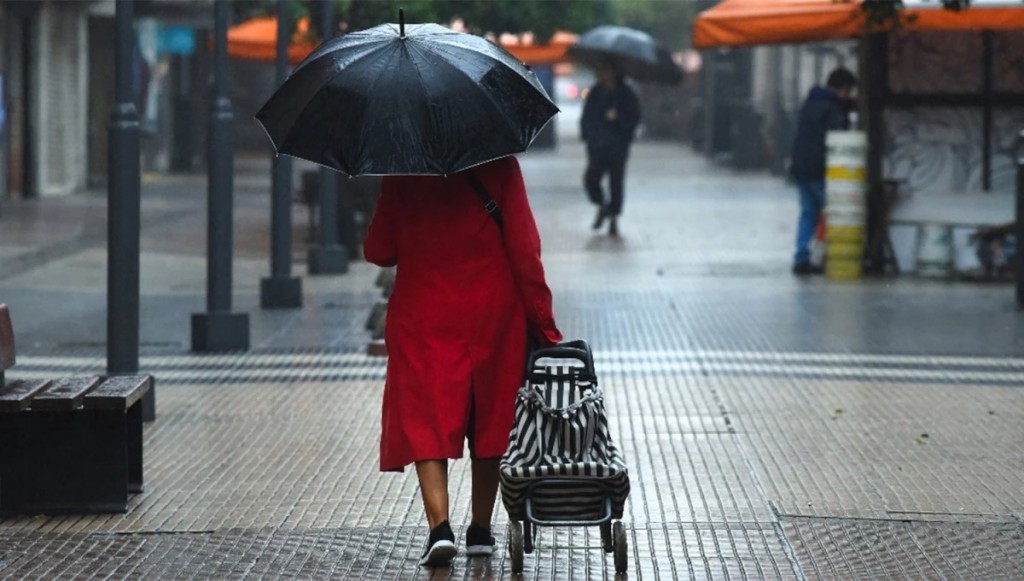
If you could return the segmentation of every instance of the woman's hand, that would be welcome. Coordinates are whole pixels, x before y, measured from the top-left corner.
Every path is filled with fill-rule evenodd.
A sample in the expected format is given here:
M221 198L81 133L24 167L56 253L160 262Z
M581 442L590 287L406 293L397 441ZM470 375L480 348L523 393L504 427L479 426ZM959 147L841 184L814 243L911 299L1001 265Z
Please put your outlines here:
M564 340L562 333L555 326L548 329L544 329L533 326L530 330L530 335L533 340L532 342L534 347L552 347L557 345Z

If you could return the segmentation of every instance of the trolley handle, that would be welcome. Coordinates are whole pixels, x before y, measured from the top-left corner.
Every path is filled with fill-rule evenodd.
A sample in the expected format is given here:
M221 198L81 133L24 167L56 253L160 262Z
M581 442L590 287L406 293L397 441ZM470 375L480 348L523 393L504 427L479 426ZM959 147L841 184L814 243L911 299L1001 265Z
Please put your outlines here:
M551 347L544 347L533 350L528 358L526 372L527 376L532 378L535 365L538 360L543 358L564 359L574 359L583 363L586 376L592 380L596 380L596 375L591 348L585 340L578 339L573 341L563 342Z

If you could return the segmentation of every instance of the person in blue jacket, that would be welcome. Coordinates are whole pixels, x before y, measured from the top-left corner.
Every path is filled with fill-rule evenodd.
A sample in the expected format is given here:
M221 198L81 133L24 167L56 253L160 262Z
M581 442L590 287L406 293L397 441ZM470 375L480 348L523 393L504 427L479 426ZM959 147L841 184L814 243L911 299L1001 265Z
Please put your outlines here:
M825 204L826 140L826 133L830 130L844 130L850 127L848 114L856 85L856 77L848 70L841 67L831 72L827 78L825 87L816 86L811 89L801 108L790 160L790 175L796 184L800 195L800 214L798 224L793 273L799 276L822 273L822 268L811 264L809 247L817 229L818 221Z
M593 226L594 231L600 229L605 221L609 220L609 235L618 236L617 219L621 212L623 204L625 167L636 128L640 120L640 108L636 94L613 69L605 67L597 71L597 83L590 89L585 102L581 119L581 136L587 147L588 164L584 174L584 185L589 198L599 208ZM601 183L607 173L609 180L610 200L606 200Z

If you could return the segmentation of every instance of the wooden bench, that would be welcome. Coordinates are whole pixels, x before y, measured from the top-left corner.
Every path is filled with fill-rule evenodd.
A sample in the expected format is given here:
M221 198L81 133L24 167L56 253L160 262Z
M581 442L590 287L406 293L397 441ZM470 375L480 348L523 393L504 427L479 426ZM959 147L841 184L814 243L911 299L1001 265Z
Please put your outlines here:
M143 492L142 398L153 385L153 376L84 377L4 381L3 373L15 365L14 335L8 308L0 303L0 515L127 512L129 494Z

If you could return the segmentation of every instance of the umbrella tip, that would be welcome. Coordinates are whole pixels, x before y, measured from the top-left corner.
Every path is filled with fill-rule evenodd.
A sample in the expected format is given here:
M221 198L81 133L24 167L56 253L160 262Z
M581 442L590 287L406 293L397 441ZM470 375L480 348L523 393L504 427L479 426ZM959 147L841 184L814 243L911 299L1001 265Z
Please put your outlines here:
M399 18L400 34L400 38L404 39L406 35L405 34L405 25L404 10L401 8L399 8Z

